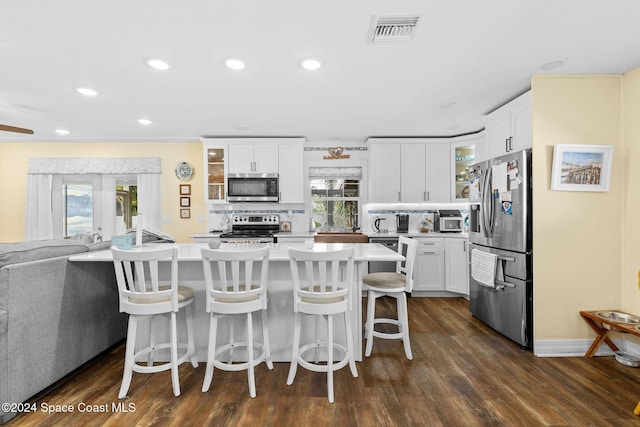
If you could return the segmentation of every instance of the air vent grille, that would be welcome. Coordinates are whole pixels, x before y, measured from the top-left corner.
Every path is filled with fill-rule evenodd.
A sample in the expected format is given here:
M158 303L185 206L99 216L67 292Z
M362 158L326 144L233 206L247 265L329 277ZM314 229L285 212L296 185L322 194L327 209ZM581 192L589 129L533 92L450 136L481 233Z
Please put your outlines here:
M419 20L419 16L373 16L372 25L369 37L369 43L394 43L409 42L412 38Z

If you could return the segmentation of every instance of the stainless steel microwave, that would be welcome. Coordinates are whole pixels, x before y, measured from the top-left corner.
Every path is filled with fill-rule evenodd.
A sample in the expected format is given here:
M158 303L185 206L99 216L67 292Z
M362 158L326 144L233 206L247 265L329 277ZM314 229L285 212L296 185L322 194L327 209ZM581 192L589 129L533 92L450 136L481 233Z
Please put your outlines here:
M274 173L229 173L227 180L227 200L230 202L279 202L279 191L278 174Z

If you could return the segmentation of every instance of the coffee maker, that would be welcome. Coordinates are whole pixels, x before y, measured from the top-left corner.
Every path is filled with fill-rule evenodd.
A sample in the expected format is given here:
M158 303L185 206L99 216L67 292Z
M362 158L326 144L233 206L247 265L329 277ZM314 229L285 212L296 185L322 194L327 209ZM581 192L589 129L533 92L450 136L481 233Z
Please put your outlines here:
M409 225L409 215L407 214L397 214L396 217L396 229L397 233L408 233Z

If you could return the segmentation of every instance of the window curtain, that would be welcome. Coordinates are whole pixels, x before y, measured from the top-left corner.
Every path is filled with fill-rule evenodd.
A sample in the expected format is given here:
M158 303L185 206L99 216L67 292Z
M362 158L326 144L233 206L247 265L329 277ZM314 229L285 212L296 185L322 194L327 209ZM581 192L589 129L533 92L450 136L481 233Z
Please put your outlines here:
M26 213L26 223L25 236L26 240L34 240L49 239L53 238L52 186L53 174L32 174L30 173L27 178Z
M103 175L136 174L138 181L139 212L145 216L145 226L154 228L161 229L161 163L160 158L30 158L28 164L25 232L26 240L37 240L53 238L53 224L52 191L53 175L60 174L99 174Z
M362 180L362 167L309 167L309 177L312 179L339 179Z

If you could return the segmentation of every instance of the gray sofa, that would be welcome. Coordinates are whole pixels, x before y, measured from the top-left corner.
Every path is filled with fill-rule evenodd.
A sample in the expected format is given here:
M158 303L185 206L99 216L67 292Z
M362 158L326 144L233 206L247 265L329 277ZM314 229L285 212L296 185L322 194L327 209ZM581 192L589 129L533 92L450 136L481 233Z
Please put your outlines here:
M126 337L127 316L119 312L117 287L112 263L68 262L69 255L95 250L109 248L110 242L87 244L72 240L45 240L16 243L0 243L0 402L17 403L24 402ZM0 424L10 421L17 413L0 411Z

